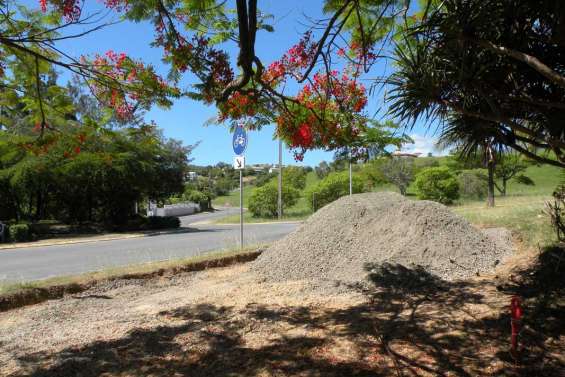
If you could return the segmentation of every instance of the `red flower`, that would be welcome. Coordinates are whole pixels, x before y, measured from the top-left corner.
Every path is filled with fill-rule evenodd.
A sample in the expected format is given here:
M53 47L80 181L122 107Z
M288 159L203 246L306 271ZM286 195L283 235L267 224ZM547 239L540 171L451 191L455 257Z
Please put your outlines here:
M296 132L293 136L293 141L292 139L293 146L298 147L302 147L307 148L312 145L313 137L311 129L309 125L305 123L302 123Z

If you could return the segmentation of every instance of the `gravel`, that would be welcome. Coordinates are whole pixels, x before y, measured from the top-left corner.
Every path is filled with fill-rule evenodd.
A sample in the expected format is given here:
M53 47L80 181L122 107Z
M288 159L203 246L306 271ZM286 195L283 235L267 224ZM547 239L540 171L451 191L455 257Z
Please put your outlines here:
M465 279L480 274L491 272L504 258L512 253L511 239L508 232L489 230L487 235L441 204L429 201L413 201L393 192L360 194L344 197L322 208L294 232L273 244L252 264L251 269L260 274L268 281L301 280L321 281L347 284L368 284L367 275L383 265L401 265L408 268L422 268L427 272L445 280Z

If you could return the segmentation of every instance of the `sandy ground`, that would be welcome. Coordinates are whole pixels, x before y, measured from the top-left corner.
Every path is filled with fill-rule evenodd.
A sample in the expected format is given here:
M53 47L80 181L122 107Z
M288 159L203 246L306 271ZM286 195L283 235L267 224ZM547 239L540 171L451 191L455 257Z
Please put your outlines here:
M526 349L518 364L509 356L509 322L507 310L510 295L501 291L491 277L457 282L438 282L416 271L392 267L374 278L375 289L362 292L348 290L336 295L336 290L306 282L266 283L249 271L248 264L144 280L120 280L104 284L77 295L0 313L0 376L303 376L486 376L490 375L563 376L565 369L565 336L561 327L552 336L540 334L537 328L526 326L521 338ZM544 321L558 321L560 318L548 317Z

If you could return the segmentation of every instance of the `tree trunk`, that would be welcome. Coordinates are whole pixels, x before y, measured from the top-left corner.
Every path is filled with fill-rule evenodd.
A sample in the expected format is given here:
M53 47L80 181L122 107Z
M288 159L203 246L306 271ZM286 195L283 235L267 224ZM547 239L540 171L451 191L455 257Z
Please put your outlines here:
M407 191L405 187L403 186L399 186L399 189L402 196L406 196L406 191Z
M487 206L490 207L494 207L495 203L494 194L495 185L494 178L494 161L490 161L487 163L488 173L488 187L487 202Z
M93 206L92 193L90 187L87 192L87 197L88 215L88 221L92 222L93 220Z
M506 196L507 180L508 179L503 178L502 183L502 187L501 196Z
M34 197L32 193L29 194L28 203L28 209L27 213L26 218L28 221L33 219L33 215L34 213L33 211Z
M43 192L42 189L38 189L36 193L36 207L34 220L37 221L41 220L43 218L44 198Z

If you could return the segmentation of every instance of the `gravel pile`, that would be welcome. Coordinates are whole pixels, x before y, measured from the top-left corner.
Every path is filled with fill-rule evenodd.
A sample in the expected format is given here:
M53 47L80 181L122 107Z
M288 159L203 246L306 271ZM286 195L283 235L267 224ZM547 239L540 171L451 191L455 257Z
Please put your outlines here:
M369 273L384 264L399 264L408 268L420 267L432 274L446 280L462 279L493 270L500 260L512 252L511 243L500 241L508 239L497 234L485 234L439 203L427 201L412 201L396 193L385 192L359 194L342 198L322 208L293 233L273 244L250 267L270 281L305 279L317 281L337 281L345 283L364 284Z

